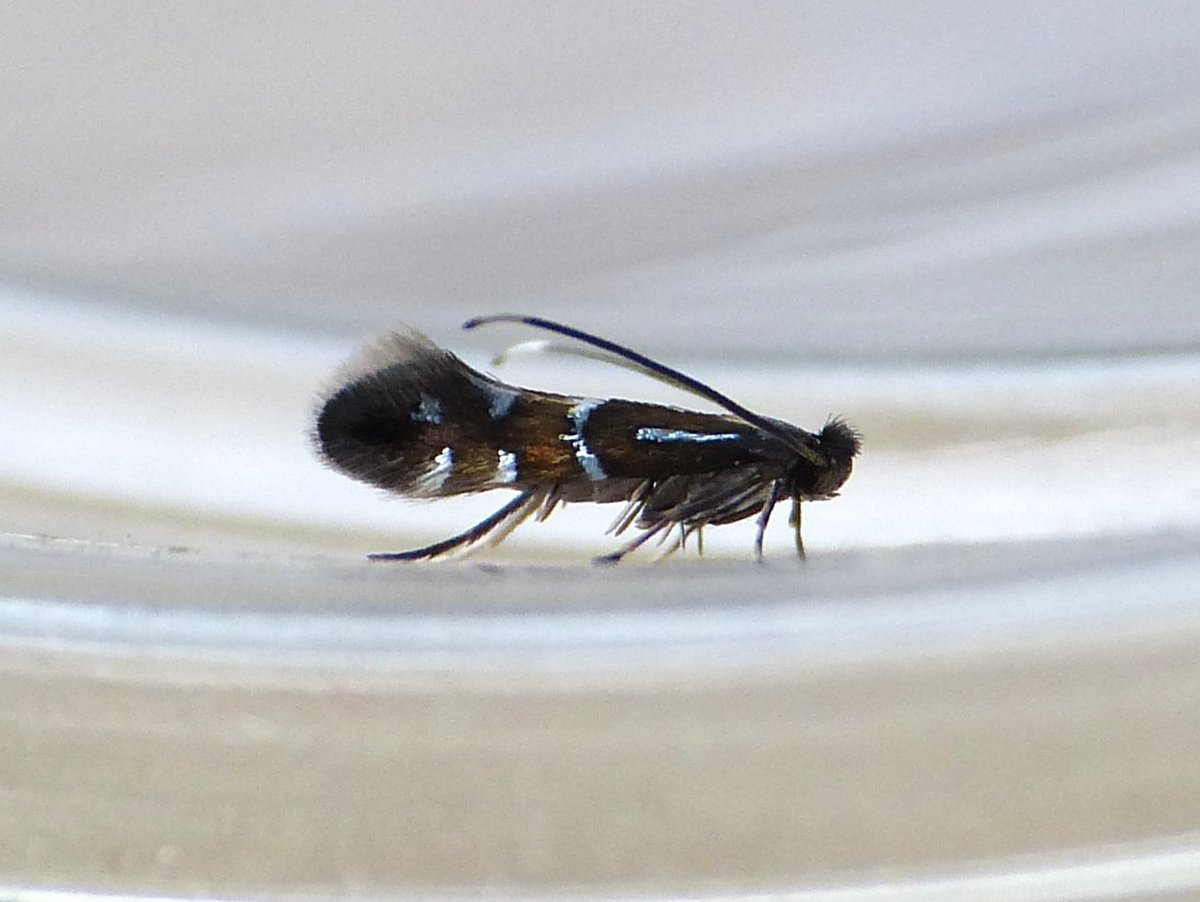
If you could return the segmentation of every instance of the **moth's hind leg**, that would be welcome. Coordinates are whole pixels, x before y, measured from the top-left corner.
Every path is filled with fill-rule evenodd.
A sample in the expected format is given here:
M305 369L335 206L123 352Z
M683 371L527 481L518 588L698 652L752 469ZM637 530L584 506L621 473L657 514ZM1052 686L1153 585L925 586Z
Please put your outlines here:
M447 539L410 551L378 553L369 554L368 558L375 561L409 561L435 558L461 547L473 544L499 528L499 533L491 544L499 542L536 510L542 502L543 491L531 490L522 493L506 504L495 513L464 532Z
M500 524L487 536L480 547L492 548L500 544L519 526L536 513L535 520L542 521L551 513L559 500L556 488L548 491L533 491L528 493L528 498L524 505L514 510L504 522Z

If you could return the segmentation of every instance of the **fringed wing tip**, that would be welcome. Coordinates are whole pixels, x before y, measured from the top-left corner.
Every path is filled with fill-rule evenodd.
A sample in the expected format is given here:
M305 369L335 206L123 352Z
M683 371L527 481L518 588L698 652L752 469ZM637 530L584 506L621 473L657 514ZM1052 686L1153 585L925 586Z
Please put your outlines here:
M333 380L337 383L328 394L334 393L344 385L370 374L398 364L402 364L424 357L432 357L445 352L423 333L415 329L408 328L388 333L364 344L334 373Z
M322 462L336 469L341 469L337 459L329 451L322 435L322 421L329 403L347 387L369 375L396 365L423 358L431 359L444 352L421 331L405 327L375 338L362 344L326 381L318 391L312 405L307 433L308 445Z

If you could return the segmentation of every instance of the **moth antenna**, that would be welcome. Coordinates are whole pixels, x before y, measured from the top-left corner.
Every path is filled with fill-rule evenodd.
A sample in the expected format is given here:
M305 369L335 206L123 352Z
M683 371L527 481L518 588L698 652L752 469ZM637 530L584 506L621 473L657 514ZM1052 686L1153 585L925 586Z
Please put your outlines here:
M800 445L768 419L748 409L722 393L683 373L624 346L564 324L538 317L512 314L498 314L468 319L463 325L464 330L472 330L483 325L506 322L530 326L565 336L608 352L611 357L596 355L596 359L606 359L610 362L643 373L675 387L708 400L763 431L780 439L789 446L805 454L811 453L809 449ZM617 358L625 362L619 363L611 358Z
M510 358L521 355L552 354L593 360L640 374L693 394L689 387L680 384L677 379L664 377L662 373L615 354L588 347L581 347L546 339L537 339L517 343L510 346L495 356L490 363L494 366L501 366L509 362Z

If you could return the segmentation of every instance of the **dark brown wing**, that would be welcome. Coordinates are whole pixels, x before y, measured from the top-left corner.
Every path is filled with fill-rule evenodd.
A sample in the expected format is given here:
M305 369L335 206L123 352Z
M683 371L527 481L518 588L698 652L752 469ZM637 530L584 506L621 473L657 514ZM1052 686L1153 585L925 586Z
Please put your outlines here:
M343 374L343 383L322 402L316 421L313 441L324 460L356 479L402 494L419 497L437 497L505 487L520 488L530 482L544 484L572 478L580 473L574 452L557 437L568 427L571 398L515 389L480 373L418 333L393 334L366 351ZM533 436L554 438L530 443Z
M322 458L352 477L389 490L416 497L436 497L502 488L524 489L556 486L561 500L626 501L634 488L646 480L714 473L757 463L773 474L785 467L789 452L782 442L735 418L625 400L582 399L512 387L484 375L417 333L395 334L369 349L343 375L344 383L325 399L316 419L315 443Z
M439 556L474 543L495 543L528 517L543 519L562 501L626 502L612 530L618 533L636 524L642 535L604 560L617 560L647 540L677 532L678 545L707 525L724 524L758 514L757 555L770 511L779 498L791 494L798 499L796 473L803 469L829 470L822 444L836 423L817 436L776 420L704 413L640 402L578 398L516 388L479 372L416 332L391 335L366 351L342 375L342 382L321 402L312 438L323 460L356 479L412 497L437 497L509 487L520 494L493 515L462 533L423 548L377 556L386 559L409 560ZM857 453L857 435L841 426L851 442L844 456ZM799 488L800 493L828 494L823 483Z

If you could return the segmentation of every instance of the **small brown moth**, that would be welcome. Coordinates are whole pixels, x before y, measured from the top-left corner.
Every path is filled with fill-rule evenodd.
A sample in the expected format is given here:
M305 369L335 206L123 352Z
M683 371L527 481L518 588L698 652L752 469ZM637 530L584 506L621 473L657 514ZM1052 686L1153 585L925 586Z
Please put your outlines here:
M729 414L712 414L629 400L577 398L511 386L474 369L418 332L394 333L366 351L343 384L321 403L314 430L316 451L329 464L353 478L413 498L433 498L505 488L519 493L493 515L458 535L415 550L370 554L375 561L433 558L486 539L485 546L496 545L531 515L540 522L565 502L625 503L608 533L620 534L635 526L641 534L616 551L595 560L615 563L650 539L674 540L667 553L683 547L693 533L702 552L702 528L758 516L754 555L761 561L764 531L777 502L790 497L796 550L802 559L801 502L833 498L850 475L861 437L841 419L831 418L817 434L753 412L703 383L614 342L538 317L501 314L468 320L465 329L503 321L551 331L602 350L605 359L638 370L723 407Z

